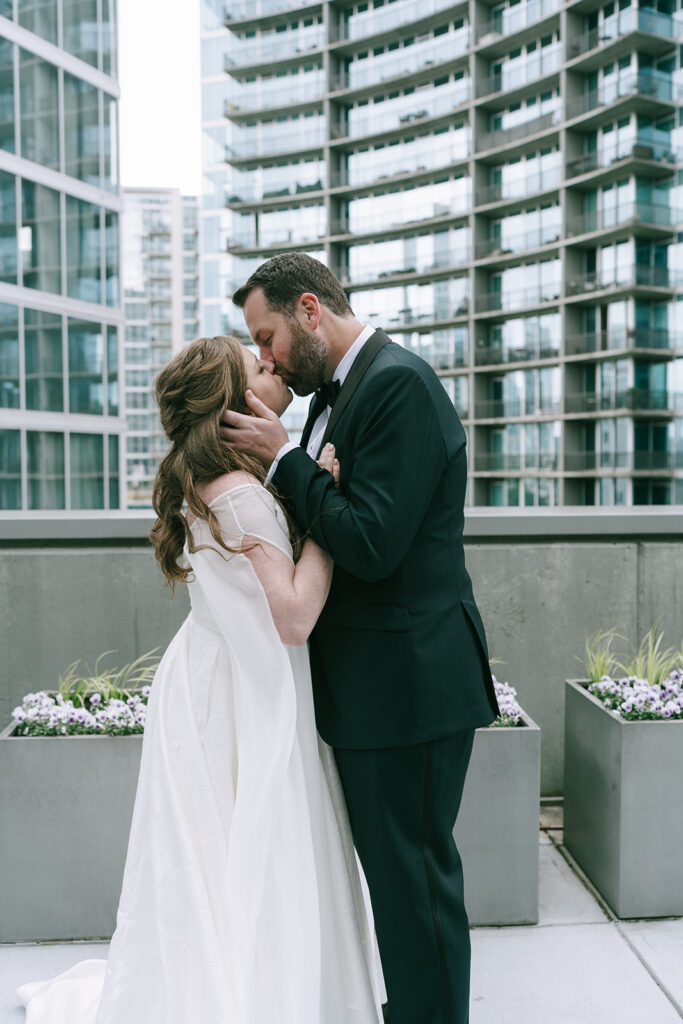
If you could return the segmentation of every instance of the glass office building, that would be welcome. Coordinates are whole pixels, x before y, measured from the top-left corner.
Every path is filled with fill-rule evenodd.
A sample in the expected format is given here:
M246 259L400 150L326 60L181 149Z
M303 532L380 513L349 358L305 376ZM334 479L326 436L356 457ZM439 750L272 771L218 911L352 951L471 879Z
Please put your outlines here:
M469 501L477 505L625 505L683 503L683 335L677 315L683 312L683 199L681 183L683 67L680 13L674 0L600 2L596 0L526 0L447 2L443 0L322 0L227 0L202 0L205 268L204 314L213 329L243 329L241 314L230 306L229 295L258 262L277 252L299 249L323 259L343 281L358 318L378 325L435 366L467 429L470 455Z
M198 197L183 196L175 189L141 189L125 188L122 230L122 272L125 324L124 353L124 403L126 418L125 465L126 497L128 508L151 507L153 484L159 462L168 449L168 442L162 429L154 396L154 380L160 370L183 345L199 335L198 302L199 287L198 230Z
M103 509L120 507L122 486L120 468L123 423L119 392L119 337L121 322L119 275L119 193L117 134L116 25L114 0L0 0L0 509Z

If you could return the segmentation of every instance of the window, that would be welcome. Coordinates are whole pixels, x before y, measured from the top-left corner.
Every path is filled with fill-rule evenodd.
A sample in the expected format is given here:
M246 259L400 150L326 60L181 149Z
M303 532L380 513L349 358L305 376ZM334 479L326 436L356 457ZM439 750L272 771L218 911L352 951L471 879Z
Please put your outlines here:
M21 156L51 169L60 170L58 88L58 72L55 66L24 50L20 50L20 106L21 128Z
M71 509L100 509L104 507L104 491L103 436L96 434L70 434L70 465Z
M16 306L5 303L0 303L0 408L20 408L19 360L18 311Z
M100 182L99 167L99 137L98 90L80 79L64 73L64 122L65 144L65 173L98 187Z
M100 264L100 208L94 205L67 195L66 200L67 254L67 294L71 297L100 304L102 295Z
M62 341L62 318L57 315L31 309L25 309L24 314L25 355L26 367L26 407L33 410L50 411L62 411L64 407Z
M69 412L101 415L104 410L104 386L103 377L104 343L102 325L85 321L68 320L69 397ZM87 505L75 507L92 507Z
M24 286L56 293L61 293L61 229L59 195L56 191L24 179L22 183L22 225L20 238L21 256Z
M27 431L28 509L65 509L65 478L64 435L60 433Z
M18 430L0 430L0 510L21 509L21 473L20 434Z

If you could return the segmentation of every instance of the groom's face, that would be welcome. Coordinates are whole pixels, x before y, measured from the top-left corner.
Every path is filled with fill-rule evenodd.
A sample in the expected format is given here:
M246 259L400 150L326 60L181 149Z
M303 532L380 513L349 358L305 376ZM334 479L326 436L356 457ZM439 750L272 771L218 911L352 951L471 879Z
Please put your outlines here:
M325 343L316 331L305 328L305 310L297 308L292 316L269 309L263 289L259 287L250 292L244 304L243 312L246 324L263 360L273 364L274 370L297 395L309 395L324 382L327 355Z

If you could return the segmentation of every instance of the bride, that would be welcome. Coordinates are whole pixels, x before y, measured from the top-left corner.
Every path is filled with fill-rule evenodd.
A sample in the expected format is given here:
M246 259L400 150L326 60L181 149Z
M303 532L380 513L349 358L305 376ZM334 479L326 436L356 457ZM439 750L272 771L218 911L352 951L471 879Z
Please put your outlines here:
M157 474L153 503L158 517L151 534L158 561L170 585L187 583L192 609L162 658L150 695L140 772L116 927L107 961L87 960L51 981L30 983L17 990L30 1024L374 1024L381 1020L371 925L368 921L342 793L331 752L316 735L306 640L326 599L332 575L331 559L308 537L300 544L278 497L264 487L265 470L255 459L229 448L219 437L219 422L226 408L244 412L247 387L279 416L293 398L282 380L231 337L200 338L182 350L162 372L155 385L163 427L172 445Z

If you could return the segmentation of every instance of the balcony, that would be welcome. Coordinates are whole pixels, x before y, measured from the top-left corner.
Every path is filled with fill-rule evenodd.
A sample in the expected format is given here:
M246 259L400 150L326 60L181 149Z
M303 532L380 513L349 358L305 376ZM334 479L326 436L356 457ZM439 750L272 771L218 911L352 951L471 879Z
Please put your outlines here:
M557 302L560 296L560 286L558 282L549 282L548 284L478 294L476 298L476 312L480 313L510 311L534 307Z
M568 472L596 472L602 475L607 470L623 470L629 472L661 472L670 473L683 467L683 454L670 451L634 451L620 452L608 451L604 453L585 451L565 452L563 460L564 470Z
M405 326L418 326L423 327L427 325L449 323L454 320L463 318L468 316L470 303L466 295L450 303L440 302L431 304L406 306L389 315L383 310L377 313L365 313L363 319L374 325L399 329Z
M477 42L485 45L486 37L508 37L558 12L562 5L558 0L533 0L524 5L520 5L501 10L483 25L477 36Z
M578 236L595 232L603 232L626 227L636 228L640 227L649 229L654 228L664 229L666 234L670 234L673 226L681 222L683 215L680 211L673 209L667 204L637 201L622 203L567 219L566 236Z
M440 87L439 96L425 91L410 94L401 101L389 101L378 105L378 112L364 117L355 117L351 111L347 120L330 127L331 138L337 140L353 140L376 135L380 135L402 129L418 127L424 122L451 114L470 99L471 91L471 80L466 76L445 87Z
M491 96L501 92L510 93L560 70L563 60L563 48L561 42L552 46L541 48L533 57L523 61L511 62L511 66L506 66L500 71L477 81L477 98L482 98Z
M577 158L567 161L566 172L567 180L601 170L606 171L615 163L630 160L669 165L674 165L678 158L670 144L656 143L650 139L637 137L633 141L598 152L587 153ZM666 166L661 170L664 175L671 174L674 166ZM652 168L648 165L647 174L652 176Z
M505 258L514 258L531 250L558 243L561 237L561 228L557 226L535 228L525 232L509 236L494 235L479 241L475 249L477 259L488 257ZM557 215L561 217L561 212L558 208Z
M619 38L634 32L640 32L659 37L667 44L665 48L671 48L672 42L677 36L677 27L672 17L652 10L639 10L629 8L604 21L603 25L571 40L569 47L569 60L594 50L611 45Z
M476 149L479 153L508 146L537 134L545 133L551 129L559 130L561 119L561 111L558 109L554 111L510 127L506 129L499 129L488 132L481 133L476 136Z
M559 359L560 351L559 341L551 342L529 343L517 346L503 343L488 345L485 339L478 339L475 348L475 365L481 366L505 365L510 363L529 362L550 359Z
M669 76L655 73L649 73L628 71L605 83L599 89L588 91L579 97L567 100L566 113L567 120L582 116L629 98L636 98L642 101L638 108L654 112L674 106L678 95L678 87Z
M681 280L681 272L670 268L636 264L612 269L605 269L571 277L566 284L566 296L572 297L605 290L617 290L626 288L663 289L672 290Z
M518 452L499 452L476 452L474 463L475 472L490 473L535 471L547 471L554 472L559 469L559 454L555 452L544 453L540 452L522 454Z
M557 416L561 412L562 404L560 396L534 397L528 400L518 396L513 396L509 398L481 400L475 402L475 420L498 419L512 419L524 417L535 417L547 415Z
M565 337L565 355L570 356L628 350L640 350L661 353L664 358L673 356L675 350L683 348L683 334L663 329L638 327L614 329L606 331L569 335Z
M386 55L362 62L362 66L354 66L350 72L332 78L330 88L332 92L349 92L377 86L447 63L451 63L459 57L467 53L470 42L470 33L469 26L464 26L456 32L394 51Z
M586 392L565 395L564 404L565 413L569 415L620 411L640 413L661 413L671 415L676 411L683 409L683 394L664 390L655 390L631 387L627 389L605 394Z
M558 189L562 182L562 173L560 167L541 174L531 175L514 180L491 185L478 189L476 193L476 206L482 206L495 203L522 201L537 193Z
M467 163L469 155L469 137L464 132L461 140L454 137L446 140L446 144L429 149L430 136L418 139L422 147L417 151L412 142L408 144L411 149L391 159L385 158L386 148L377 151L375 160L364 167L350 165L356 155L352 153L348 155L349 165L337 171L332 171L330 177L331 187L337 189L362 189L374 184L388 182L392 179L426 174L430 175L436 170L447 168L457 163Z
M416 225L431 221L454 220L466 220L469 216L470 204L466 197L456 196L449 202L439 203L435 202L416 204L412 209L406 206L402 208L397 197L396 211L393 216L387 212L372 216L357 211L350 216L339 218L331 222L330 233L332 237L342 237L350 235L360 237L378 234L386 234L399 231L415 231Z
M469 263L470 253L470 248L454 248L447 252L439 253L437 259L433 262L428 262L404 259L403 264L387 267L385 262L380 260L372 266L361 266L342 273L342 283L349 286L353 286L372 282L381 283L399 276L430 274L442 274L453 268L461 267Z
M452 0L407 0L407 2L395 2L388 9L372 8L354 15L346 24L346 34L343 38L350 41L362 39L396 29L397 23L403 27L413 22L425 19L443 10L451 9L453 5Z
M261 64L303 59L324 46L325 42L324 26L314 26L303 35L296 31L284 33L280 32L270 35L258 35L252 39L241 38L226 55L224 67L227 74L231 75L248 67L257 66Z
M304 14L313 8L322 6L322 0L231 0L225 11L225 24L229 27L236 22L256 21L279 13Z
M224 102L224 115L228 120L237 121L268 111L314 105L321 106L326 89L324 75L321 68L318 74L310 74L310 81L303 81L307 76L296 75L258 80L253 84L235 92L231 99Z
M274 156L315 152L322 150L325 138L325 129L323 124L314 124L295 132L272 134L262 134L242 140L233 140L226 150L226 163L233 164L243 162L256 161L265 156Z

